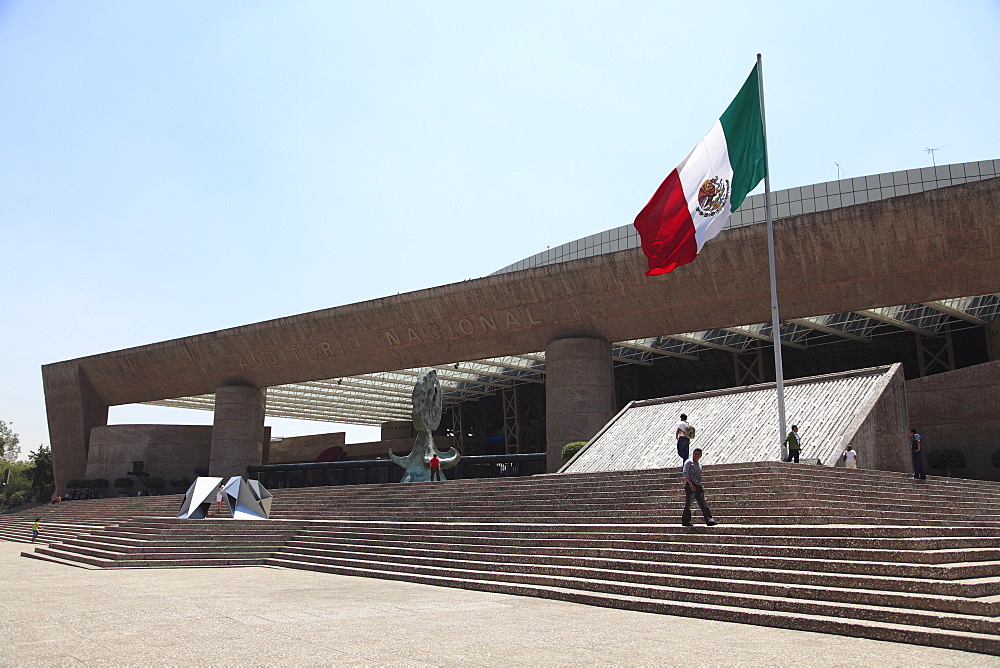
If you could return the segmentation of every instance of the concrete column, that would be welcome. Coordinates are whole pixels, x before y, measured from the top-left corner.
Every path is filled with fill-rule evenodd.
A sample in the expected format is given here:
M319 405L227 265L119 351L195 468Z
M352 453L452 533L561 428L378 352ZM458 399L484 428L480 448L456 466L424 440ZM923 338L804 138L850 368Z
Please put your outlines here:
M97 393L81 369L74 364L44 365L42 370L56 493L66 492L65 484L68 480L84 478L86 473L90 434L94 427L108 425L108 405Z
M610 342L595 338L564 338L550 341L546 348L546 416L547 470L555 473L562 465L561 450L568 442L590 440L616 413L614 380Z
M993 361L1000 360L1000 318L991 321L985 328L986 338L988 353L988 360Z
M265 388L239 385L224 385L217 388L215 398L215 409L209 467L210 475L223 477L240 475L247 476L246 466L260 465L263 455Z

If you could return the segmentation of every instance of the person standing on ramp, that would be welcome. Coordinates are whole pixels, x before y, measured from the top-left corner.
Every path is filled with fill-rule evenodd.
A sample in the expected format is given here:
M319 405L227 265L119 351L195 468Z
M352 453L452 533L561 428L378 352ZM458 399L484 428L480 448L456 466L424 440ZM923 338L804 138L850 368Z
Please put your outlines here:
M689 447L691 438L693 435L693 428L687 423L687 414L680 414L680 421L677 425L675 435L677 442L677 452L682 461L687 461L689 458Z

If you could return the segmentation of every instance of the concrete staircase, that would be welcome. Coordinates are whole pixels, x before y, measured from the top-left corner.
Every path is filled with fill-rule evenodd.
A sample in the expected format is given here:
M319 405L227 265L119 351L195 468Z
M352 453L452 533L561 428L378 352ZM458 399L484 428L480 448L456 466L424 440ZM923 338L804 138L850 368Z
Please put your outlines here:
M24 555L90 567L276 566L543 597L597 605L938 646L1000 655L1000 484L954 479L909 480L901 474L763 462L706 468L707 497L720 526L679 527L683 493L677 469L423 483L275 490L272 521L173 520L181 496L129 499L129 508L106 501L81 501L55 505L42 527L65 526L65 533ZM19 537L29 538L33 510L0 516L0 538L16 523Z

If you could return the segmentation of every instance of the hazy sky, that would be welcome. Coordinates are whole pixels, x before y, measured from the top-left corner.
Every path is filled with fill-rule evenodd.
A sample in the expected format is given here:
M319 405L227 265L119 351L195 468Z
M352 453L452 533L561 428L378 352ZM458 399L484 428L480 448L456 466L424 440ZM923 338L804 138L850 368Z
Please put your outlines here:
M931 165L925 147L938 148L937 164L1000 158L1000 2L656 2L299 2L0 0L0 231L3 245L0 344L0 417L21 434L23 451L48 443L40 365L478 277L552 246L632 221L662 179L709 129L762 54L773 189L837 179L837 161L849 177ZM211 422L211 412L113 406L111 422ZM335 430L323 424L267 419L277 436ZM378 430L354 429L348 440L369 440Z

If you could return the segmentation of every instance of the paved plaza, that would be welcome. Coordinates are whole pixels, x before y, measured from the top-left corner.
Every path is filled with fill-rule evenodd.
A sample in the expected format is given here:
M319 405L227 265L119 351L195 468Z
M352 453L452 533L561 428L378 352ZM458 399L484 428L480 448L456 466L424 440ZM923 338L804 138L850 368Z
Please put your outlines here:
M0 666L196 665L200 666L417 665L869 665L997 666L997 657L911 645L585 606L571 603L398 582L271 568L112 570L86 570L19 557L26 545L0 541L0 570L5 576L0 624Z

